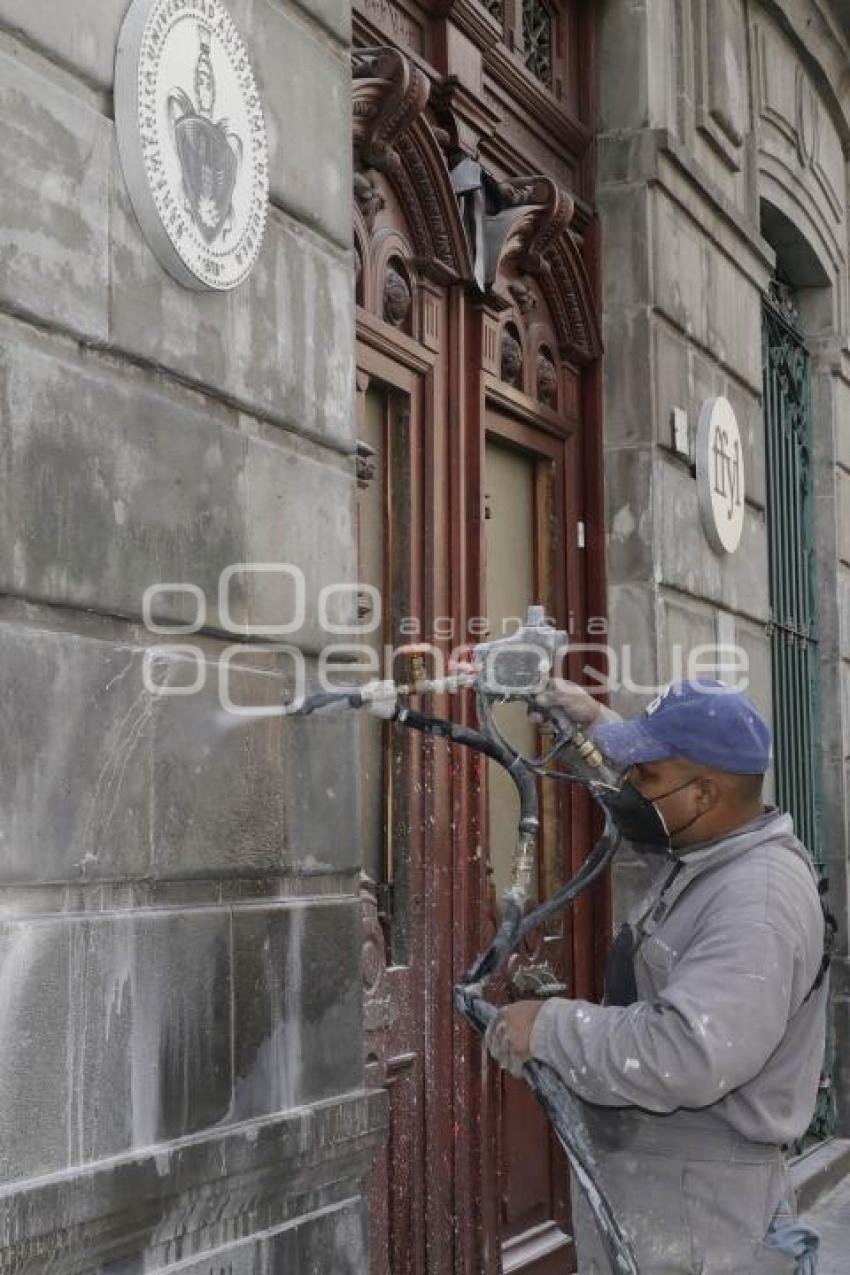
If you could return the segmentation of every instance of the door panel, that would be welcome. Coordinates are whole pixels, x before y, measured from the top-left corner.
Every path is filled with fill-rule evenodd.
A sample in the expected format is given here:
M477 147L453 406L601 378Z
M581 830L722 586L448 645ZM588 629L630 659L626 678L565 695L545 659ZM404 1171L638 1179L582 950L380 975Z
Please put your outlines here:
M553 527L563 483L563 449L527 425L520 435L509 418L490 410L485 448L486 598L490 633L495 637L511 631L524 620L528 604L541 603L557 618L564 600L556 598ZM566 1216L566 1184L563 1162L545 1116L525 1083L499 1073L499 1108L500 1214L504 1269L532 1275L544 1275L558 1255L562 1272L568 1238L558 1223ZM488 764L488 843L490 848L493 918L495 925L500 897L511 879L517 811L515 789L499 766ZM550 970L553 987L565 994L569 981L568 924L562 916L543 932L535 934L509 965L510 977L503 993L513 1000L529 996L527 977ZM538 892L548 889L557 869L553 864L565 824L564 804L553 785L541 784L541 831L537 869ZM509 741L527 755L539 754L542 742L523 705L510 703L497 709L497 722Z
M487 523L486 587L489 629L491 638L502 637L514 631L524 618L528 605L534 601L534 572L535 462L533 457L490 436L486 445L486 474L487 492L485 508ZM516 794L514 785L501 766L491 761L488 765L489 854L493 888L497 899L510 884L515 846ZM499 728L516 748L529 756L536 748L537 733L522 705L508 703L497 708L495 716Z

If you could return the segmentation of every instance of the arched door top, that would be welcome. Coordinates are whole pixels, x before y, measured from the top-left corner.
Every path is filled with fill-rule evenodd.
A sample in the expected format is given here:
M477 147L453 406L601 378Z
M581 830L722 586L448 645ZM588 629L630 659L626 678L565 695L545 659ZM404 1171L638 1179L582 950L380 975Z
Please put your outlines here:
M430 90L429 78L402 54L389 46L357 50L353 56L353 127L355 154L361 169L374 169L386 175L403 207L420 271L445 284L472 277L468 244L440 140L424 113Z
M552 316L559 353L576 365L587 364L601 355L602 342L592 289L578 241L571 229L575 202L550 177L532 173L497 182L477 162L465 156L450 170L443 150L448 138L430 122L426 113L430 92L430 79L398 50L388 47L358 49L353 56L353 125L355 156L355 195L368 230L381 196L366 176L370 169L385 175L403 210L419 271L440 283L462 282L483 296L502 289L518 273L536 277Z

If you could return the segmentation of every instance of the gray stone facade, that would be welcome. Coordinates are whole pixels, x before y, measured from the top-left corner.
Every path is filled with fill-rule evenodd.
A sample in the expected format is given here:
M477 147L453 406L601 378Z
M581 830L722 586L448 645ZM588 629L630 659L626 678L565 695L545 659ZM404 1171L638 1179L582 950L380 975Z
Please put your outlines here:
M262 89L270 146L272 205L262 257L248 282L229 295L183 291L159 267L135 223L119 166L112 109L113 62L127 0L0 0L0 420L0 1270L11 1271L194 1272L365 1271L364 1176L386 1121L382 1097L363 1091L359 876L351 724L337 719L296 726L274 717L224 727L218 693L221 654L236 640L223 631L217 603L220 572L239 561L296 562L305 570L307 596L354 575L354 455L349 8L338 0L229 0ZM192 581L209 603L203 632L188 639L153 635L142 623L143 590L164 581ZM143 689L144 652L170 640L200 647L207 681L191 698L159 698ZM242 704L276 704L289 688L289 665L257 641L246 643L230 674L231 696ZM237 623L271 624L287 600L272 576L233 589L231 614ZM312 660L321 639L312 607L290 642ZM197 670L190 659L168 658L158 675L172 686L191 684ZM159 620L186 620L186 595L163 597Z
M762 297L777 263L797 291L806 341L812 355L824 844L832 899L841 923L840 949L833 975L835 1021L839 1054L836 1075L842 1129L850 1128L850 1011L847 952L847 769L850 756L850 380L847 159L850 149L850 25L846 5L822 0L642 0L624 5L613 0L601 6L599 197L605 244L604 268L606 501L612 646L632 645L632 678L645 685L663 684L679 672L673 653L705 643L737 643L749 655L752 696L768 714L771 710L765 439L762 394ZM701 403L718 393L730 398L740 425L745 457L747 500L743 539L737 552L723 559L712 550L700 525L693 462L694 436ZM672 409L688 413L690 457L673 448ZM622 909L638 884L636 866L621 869L617 902ZM613 702L626 711L646 702L643 694L621 690Z

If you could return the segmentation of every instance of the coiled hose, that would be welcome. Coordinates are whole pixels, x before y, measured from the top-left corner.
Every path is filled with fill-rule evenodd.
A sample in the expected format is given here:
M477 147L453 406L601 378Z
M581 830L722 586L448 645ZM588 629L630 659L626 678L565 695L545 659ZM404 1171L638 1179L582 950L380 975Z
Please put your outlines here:
M567 906L602 874L618 850L618 837L606 813L605 831L576 875L533 911L523 915L524 890L515 886L506 892L499 929L490 945L477 959L462 982L455 987L455 1008L482 1037L499 1010L481 994L486 983L497 973L525 936L549 917ZM614 1214L604 1191L580 1102L553 1068L532 1058L524 1066L523 1075L549 1118L590 1208L614 1275L640 1275L631 1243ZM479 696L479 719L489 723L491 729L477 730L442 719L431 717L399 704L384 715L406 727L472 749L493 759L507 771L516 787L520 803L519 844L527 849L535 842L539 827L537 769L508 745L489 720L489 711ZM367 707L367 701L355 687L309 695L292 715L306 715L330 706ZM572 758L575 777L594 791L596 784L581 754ZM552 713L566 745L570 743L570 729L564 719Z
M522 1070L525 1078L549 1118L595 1219L601 1241L615 1275L639 1275L638 1265L629 1239L614 1214L603 1188L580 1102L557 1073L546 1064L530 1058ZM459 1012L482 1037L498 1009L481 995L484 985L497 973L525 936L550 916L566 907L604 872L619 847L616 833L606 816L606 828L587 859L572 879L531 912L524 916L519 893L509 890L505 895L500 926L490 946L480 955L462 982L455 987L455 1005ZM520 802L519 833L536 832L539 823L537 787L534 772L500 739L444 720L428 717L411 709L399 708L395 719L407 727L475 749L503 765L516 786Z

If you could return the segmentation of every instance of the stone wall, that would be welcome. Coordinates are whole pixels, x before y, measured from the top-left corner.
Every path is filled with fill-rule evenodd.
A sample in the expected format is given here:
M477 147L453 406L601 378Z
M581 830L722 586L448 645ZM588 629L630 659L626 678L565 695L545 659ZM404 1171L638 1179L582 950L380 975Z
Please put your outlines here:
M362 1091L359 874L350 726L339 720L293 725L272 716L247 724L220 711L220 656L232 642L216 609L220 572L243 561L295 562L305 570L307 595L353 575L353 322L350 199L349 7L338 0L229 0L255 65L270 135L272 206L263 254L249 281L230 295L191 294L164 275L135 224L118 161L112 110L112 63L127 0L0 0L0 221L0 811L0 1268L11 1271L168 1270L365 1272L364 1173L383 1129L383 1103ZM144 588L160 581L191 581L209 602L203 633L190 639L202 652L205 687L190 698L159 698L143 689L144 652L167 641L141 624ZM242 704L276 704L291 686L282 656L247 642L231 672L231 696ZM232 597L235 621L264 624L278 619L286 599L274 577L241 579ZM190 685L198 671L190 659L168 658L155 666L171 688ZM311 608L293 641L310 661L321 639ZM160 620L187 619L186 594L161 599Z
M601 6L599 197L604 236L606 494L611 630L614 649L631 644L633 680L649 687L680 674L673 652L706 643L737 643L750 660L750 693L764 711L771 713L768 573L761 351L761 299L777 261L798 290L807 342L812 353L821 674L824 842L833 901L841 915L842 940L833 980L839 1039L847 1040L847 780L850 751L850 575L850 353L847 297L847 156L850 151L850 24L841 6L824 0L748 3L740 0L640 0ZM731 399L742 432L748 498L742 542L735 555L722 558L713 552L701 528L693 460L700 404L717 393ZM617 887L617 912L624 910L643 882L635 865L623 867ZM850 1057L843 1047L838 1068L844 1127L850 1120ZM688 413L690 455L673 449L672 409ZM646 694L620 689L612 702L624 712L642 707ZM631 74L622 74L622 59L628 48Z

